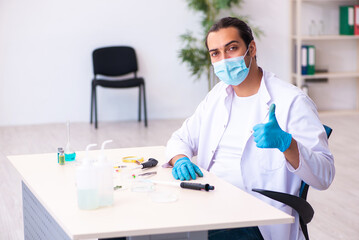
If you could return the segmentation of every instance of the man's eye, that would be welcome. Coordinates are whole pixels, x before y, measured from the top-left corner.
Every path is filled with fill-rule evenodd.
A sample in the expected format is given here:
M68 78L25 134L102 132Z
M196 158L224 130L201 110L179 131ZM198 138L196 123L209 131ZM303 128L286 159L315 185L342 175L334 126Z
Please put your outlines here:
M234 46L233 46L228 49L231 51L236 50L238 48Z
M217 56L219 54L216 52L212 52L211 55L213 57Z

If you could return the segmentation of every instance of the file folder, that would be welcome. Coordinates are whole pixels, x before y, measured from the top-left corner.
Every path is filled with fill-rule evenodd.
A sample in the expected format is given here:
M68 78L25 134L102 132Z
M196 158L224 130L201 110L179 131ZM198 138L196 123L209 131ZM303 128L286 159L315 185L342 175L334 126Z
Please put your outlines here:
M340 6L340 11L339 16L340 14L339 21L339 31L340 35L354 35L354 6Z
M359 35L359 5L355 5L354 8L354 33L355 35Z
M314 75L315 73L315 46L313 45L308 45L307 48L308 54L307 52L308 57L307 66L307 75Z
M301 71L302 75L306 75L308 70L308 49L306 45L302 45L301 50Z

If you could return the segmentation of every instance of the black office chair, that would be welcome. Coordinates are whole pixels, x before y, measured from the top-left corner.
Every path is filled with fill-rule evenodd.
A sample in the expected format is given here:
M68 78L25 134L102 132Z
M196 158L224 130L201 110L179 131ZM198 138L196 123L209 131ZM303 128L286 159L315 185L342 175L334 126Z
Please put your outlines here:
M133 48L124 46L117 46L113 47L107 47L95 49L92 54L93 62L94 79L92 80L91 97L91 110L90 123L93 124L93 111L94 109L95 124L95 128L97 128L97 100L96 87L99 86L109 88L126 88L139 87L139 100L138 121L141 121L141 92L143 93L144 111L144 123L147 128L147 114L146 107L145 86L145 82L143 78L137 76L138 66L135 51ZM131 73L135 74L133 78L128 78L120 80L110 80L102 78L100 76L113 77L118 77Z
M306 201L309 185L302 181L300 190L299 197L294 195L278 192L260 189L252 189L252 191L257 192L270 198L285 204L291 207L298 212L300 220L300 225L306 240L309 240L307 225L312 219L314 215L314 211L311 205ZM325 125L323 125L325 129L328 139L332 132L331 128Z

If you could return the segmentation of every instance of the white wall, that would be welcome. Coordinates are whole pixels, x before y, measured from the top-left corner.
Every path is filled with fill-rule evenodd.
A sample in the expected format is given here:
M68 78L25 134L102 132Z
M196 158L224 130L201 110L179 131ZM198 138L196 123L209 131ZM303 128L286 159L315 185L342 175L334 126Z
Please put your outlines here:
M147 85L148 114L150 119L183 118L190 115L207 92L207 82L203 79L199 81L193 81L185 65L180 64L177 54L181 46L178 36L188 29L199 32L199 17L195 12L189 11L185 0L105 0L81 0L73 1L67 0L59 1L37 0L32 1L20 0L0 0L0 125L27 124L54 122L63 122L67 119L84 122L89 121L90 97L90 81L92 77L91 53L94 48L109 45L132 45L137 51L140 70L139 75L145 78ZM257 43L259 65L265 69L274 72L283 80L290 81L289 26L289 2L285 0L246 0L239 14L249 15L253 24L263 29L266 34ZM100 89L98 93L99 121L135 120L137 116L137 90L120 90Z
M178 36L198 21L197 17L185 10L187 5L180 0L166 1L156 1L138 0L134 1L114 0L49 1L45 0L27 1L1 1L0 19L0 77L1 81L0 114L0 125L24 124L65 121L67 119L74 121L89 121L90 81L92 77L91 53L94 48L110 45L132 45L137 51L140 70L139 75L145 77L147 85L147 94L149 118L177 118L187 116L194 110L195 106L206 93L206 81L195 83L190 79L186 67L178 63L177 52L180 47ZM137 119L137 90L118 90L100 89L98 93L99 119L104 121L121 119Z
M259 27L264 31L264 36L256 40L257 46L257 59L258 63L263 69L274 73L283 80L290 82L290 70L289 66L290 53L286 50L290 48L290 22L288 21L289 17L289 0L274 0L270 1L262 0L247 0L239 12L243 15L248 15L250 18L250 22Z

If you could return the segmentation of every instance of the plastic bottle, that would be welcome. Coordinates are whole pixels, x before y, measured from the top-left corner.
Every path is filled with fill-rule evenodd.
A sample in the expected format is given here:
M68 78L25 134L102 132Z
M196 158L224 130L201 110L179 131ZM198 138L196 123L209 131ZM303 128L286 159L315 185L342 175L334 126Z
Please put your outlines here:
M107 157L105 156L104 149L106 144L112 142L112 140L108 140L103 142L101 148L101 152L98 160L95 164L98 180L99 205L102 206L111 206L113 203L113 194L114 190L113 181L113 174L114 170L112 162L107 160Z
M99 207L99 201L97 183L97 177L96 170L89 156L89 149L92 147L97 146L97 144L91 144L86 147L86 157L82 160L82 164L76 167L76 180L78 200L78 206L80 209L87 210L95 209Z

